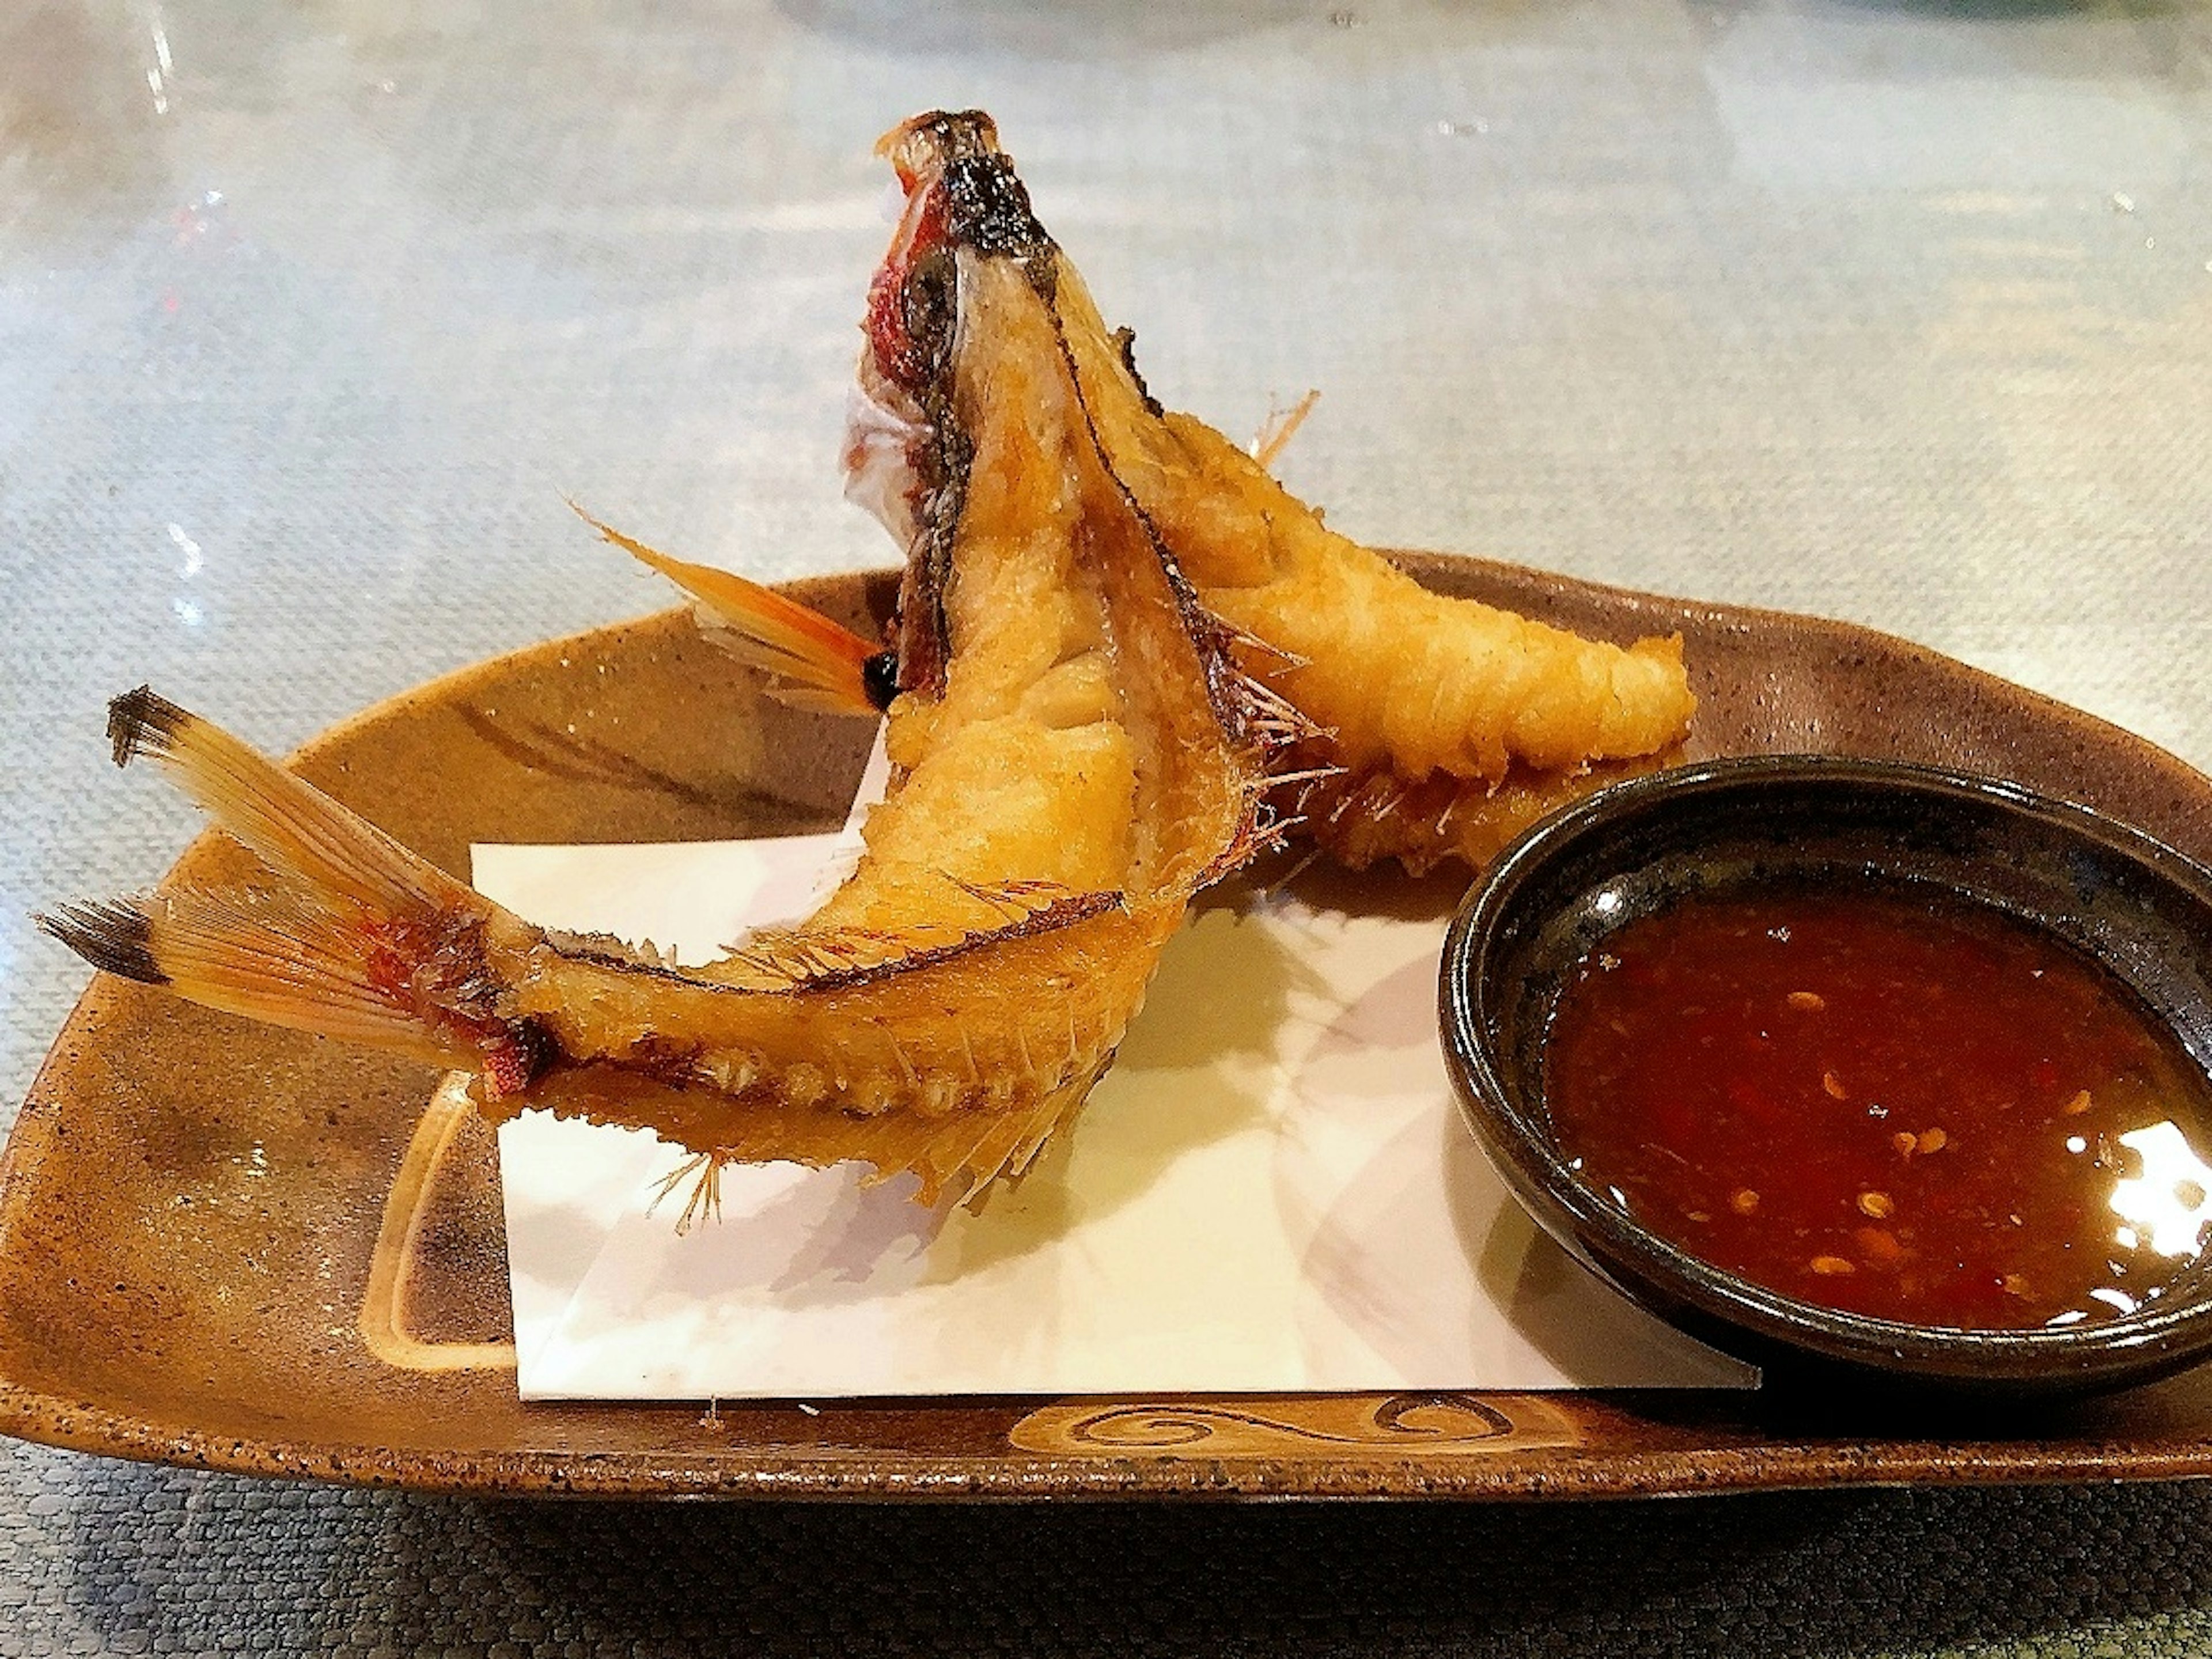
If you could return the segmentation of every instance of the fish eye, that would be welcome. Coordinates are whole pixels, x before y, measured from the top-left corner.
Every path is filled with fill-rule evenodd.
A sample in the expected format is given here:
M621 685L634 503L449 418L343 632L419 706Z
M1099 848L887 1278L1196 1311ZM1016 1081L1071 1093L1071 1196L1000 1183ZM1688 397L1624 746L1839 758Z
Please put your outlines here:
M867 658L862 667L863 687L871 702L880 710L887 710L898 692L898 659L896 651L887 649Z

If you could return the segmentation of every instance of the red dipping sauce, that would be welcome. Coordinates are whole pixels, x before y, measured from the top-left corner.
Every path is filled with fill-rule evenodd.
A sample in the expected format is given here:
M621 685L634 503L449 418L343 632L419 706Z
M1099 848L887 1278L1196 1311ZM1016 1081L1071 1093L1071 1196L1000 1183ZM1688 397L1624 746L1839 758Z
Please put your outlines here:
M1552 1018L1545 1085L1556 1142L1581 1179L1692 1255L1774 1291L1834 1309L1924 1325L2010 1330L2112 1319L2152 1302L2198 1261L2212 1220L2212 1089L2172 1036L2105 969L2045 934L1996 911L1944 894L1870 886L1858 890L1764 890L1693 898L1620 928L1578 965Z

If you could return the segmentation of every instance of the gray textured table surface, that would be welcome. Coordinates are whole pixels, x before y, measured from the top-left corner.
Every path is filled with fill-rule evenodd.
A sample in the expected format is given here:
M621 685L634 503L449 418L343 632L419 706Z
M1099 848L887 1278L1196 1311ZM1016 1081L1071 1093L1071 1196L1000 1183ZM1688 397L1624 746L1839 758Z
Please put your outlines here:
M1468 0L868 3L433 5L402 0L15 0L0 9L0 1116L11 1111L84 975L24 922L33 905L149 879L190 833L185 809L104 767L100 702L144 678L276 748L428 675L539 637L659 607L663 599L568 517L563 491L667 548L774 577L886 562L878 532L839 502L833 465L863 283L884 236L874 134L927 104L985 104L1108 311L1137 325L1155 389L1240 433L1310 385L1325 394L1286 471L1366 540L1479 551L1650 588L1844 616L1897 631L2110 717L2212 767L2203 651L2212 612L2212 16L2194 6ZM2200 1488L1841 1494L1540 1511L615 1510L417 1500L145 1468L0 1448L0 1655L152 1650L596 1651L2197 1653L2212 1650L2212 1497Z

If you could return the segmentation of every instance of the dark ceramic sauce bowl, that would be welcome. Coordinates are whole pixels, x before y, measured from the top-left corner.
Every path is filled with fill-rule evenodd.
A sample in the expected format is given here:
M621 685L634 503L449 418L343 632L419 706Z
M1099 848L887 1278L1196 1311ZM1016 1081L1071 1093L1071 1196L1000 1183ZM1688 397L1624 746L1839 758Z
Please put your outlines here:
M2018 1396L2084 1395L2178 1370L2212 1351L2212 1260L2202 1259L2155 1302L2106 1321L2031 1329L1971 1329L1912 1324L1835 1310L1792 1297L1717 1267L1656 1235L1573 1174L1553 1139L1544 1095L1547 1028L1575 967L1617 928L1692 896L1769 884L1930 884L1965 901L2000 908L2099 962L2176 1038L2195 1067L2212 1073L2212 872L2126 825L2009 783L1895 763L1807 756L1715 762L1654 775L1603 791L1532 830L1502 856L1454 918L1443 952L1439 1003L1447 1066L1468 1123L1509 1188L1555 1240L1633 1299L1693 1335L1760 1364L1787 1386L1861 1387Z

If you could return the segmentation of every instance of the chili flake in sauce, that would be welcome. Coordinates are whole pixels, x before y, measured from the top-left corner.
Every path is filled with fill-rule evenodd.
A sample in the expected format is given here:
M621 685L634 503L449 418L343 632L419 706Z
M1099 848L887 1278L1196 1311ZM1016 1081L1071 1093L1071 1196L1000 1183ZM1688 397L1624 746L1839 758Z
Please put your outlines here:
M1926 1325L2019 1329L2113 1318L2153 1300L2198 1260L2212 1217L2212 1089L2175 1042L2106 970L2041 932L1993 909L1948 896L1870 886L1860 890L1765 890L1694 897L1622 927L1578 966L1553 1015L1547 1042L1547 1096L1557 1142L1581 1179L1623 1206L1643 1224L1713 1264L1787 1295L1841 1310Z

